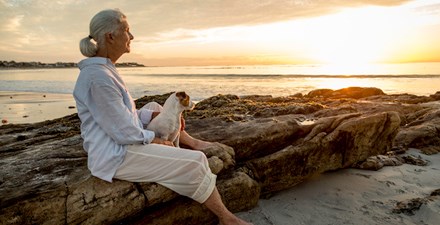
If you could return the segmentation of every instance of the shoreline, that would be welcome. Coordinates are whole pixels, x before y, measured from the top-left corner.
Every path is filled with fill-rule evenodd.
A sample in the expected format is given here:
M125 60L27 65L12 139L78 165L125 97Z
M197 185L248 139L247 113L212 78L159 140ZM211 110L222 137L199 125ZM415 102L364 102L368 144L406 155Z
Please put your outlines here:
M22 92L0 91L0 117L2 121L2 124L15 124L32 123L59 118L70 114L77 113L75 101L74 100L72 94L47 93L31 92Z
M18 62L11 60L13 61L0 61L0 69L50 69L71 68L76 68L78 67L78 63L74 62L67 62L45 63L32 61L30 62ZM145 67L145 65L137 63L138 62L122 62L120 63L116 63L115 67Z

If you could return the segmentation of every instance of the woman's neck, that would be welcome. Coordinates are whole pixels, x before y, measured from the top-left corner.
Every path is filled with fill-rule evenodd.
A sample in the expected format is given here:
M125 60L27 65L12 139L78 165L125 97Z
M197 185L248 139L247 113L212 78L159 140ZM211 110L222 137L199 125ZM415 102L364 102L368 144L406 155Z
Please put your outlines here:
M113 64L116 64L116 62L120 57L122 55L116 55L111 53L113 52L108 50L110 49L104 48L99 48L97 53L96 56L105 58L109 58Z

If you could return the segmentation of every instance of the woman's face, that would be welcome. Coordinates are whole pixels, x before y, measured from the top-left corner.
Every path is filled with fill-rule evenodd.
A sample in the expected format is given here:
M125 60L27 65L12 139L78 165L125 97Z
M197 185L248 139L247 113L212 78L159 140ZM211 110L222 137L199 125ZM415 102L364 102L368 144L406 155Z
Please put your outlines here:
M130 33L129 29L129 25L127 21L125 20L124 20L118 32L115 32L114 38L115 42L115 50L122 55L122 54L131 52L130 51L130 41L134 38L132 34Z

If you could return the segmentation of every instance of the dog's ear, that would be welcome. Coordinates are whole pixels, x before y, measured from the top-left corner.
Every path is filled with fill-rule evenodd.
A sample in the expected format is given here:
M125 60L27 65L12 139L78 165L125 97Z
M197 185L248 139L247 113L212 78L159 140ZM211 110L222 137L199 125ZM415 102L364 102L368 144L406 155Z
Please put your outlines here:
M178 97L181 104L186 107L189 106L190 101L188 100L190 100L188 95L184 92L177 92L176 95Z
M188 95L184 92L177 92L176 95L179 99L185 99L187 96Z

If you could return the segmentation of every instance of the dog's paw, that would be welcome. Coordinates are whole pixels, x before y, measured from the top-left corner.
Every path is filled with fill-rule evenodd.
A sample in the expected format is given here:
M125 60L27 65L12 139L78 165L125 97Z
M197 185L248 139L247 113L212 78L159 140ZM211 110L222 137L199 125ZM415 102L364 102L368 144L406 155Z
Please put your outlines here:
M222 170L232 168L235 164L235 152L233 148L229 146L216 142L205 148L200 151L204 152L210 162L215 163L215 167L218 168L219 165L218 160L221 160L223 165L221 169L217 171L219 172Z

